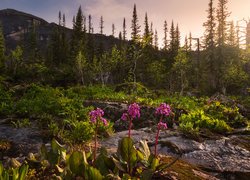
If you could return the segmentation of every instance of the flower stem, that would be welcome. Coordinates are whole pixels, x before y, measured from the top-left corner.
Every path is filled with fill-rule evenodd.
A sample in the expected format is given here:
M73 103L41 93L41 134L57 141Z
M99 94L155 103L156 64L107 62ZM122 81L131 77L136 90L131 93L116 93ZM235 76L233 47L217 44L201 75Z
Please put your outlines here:
M132 118L129 118L129 129L128 136L130 139L131 135L131 130L132 122Z
M160 128L157 124L157 132L155 141L155 145L154 152L156 158L157 155L157 148L159 136ZM162 121L163 116L162 114L159 122L160 124Z
M94 157L93 161L94 163L96 159L97 147L97 137L98 125L99 119L96 120L95 134L95 140L94 153Z

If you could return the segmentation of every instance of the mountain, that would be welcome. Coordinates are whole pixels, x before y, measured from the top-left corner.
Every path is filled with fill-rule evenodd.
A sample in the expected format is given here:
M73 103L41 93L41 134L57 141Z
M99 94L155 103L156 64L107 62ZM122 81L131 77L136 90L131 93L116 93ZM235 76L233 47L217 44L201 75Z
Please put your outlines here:
M6 44L7 49L14 49L18 43L19 44L25 42L35 26L37 43L39 48L43 50L47 48L53 31L56 27L60 28L65 31L67 39L70 40L72 32L72 29L57 25L56 23L49 23L43 19L34 15L19 11L12 9L4 9L0 11L0 22L2 26ZM118 44L120 42L118 39L111 36L106 36L98 34L89 34L94 37L95 43L96 48L101 41L104 45L104 49L110 49L114 44Z

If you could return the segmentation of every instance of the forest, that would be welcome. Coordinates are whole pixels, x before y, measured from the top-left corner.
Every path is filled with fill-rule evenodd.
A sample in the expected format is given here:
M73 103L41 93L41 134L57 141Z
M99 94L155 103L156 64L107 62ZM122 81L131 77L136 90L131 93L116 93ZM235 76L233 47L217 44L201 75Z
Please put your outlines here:
M192 32L182 38L178 23L173 20L170 22L164 21L162 27L164 34L163 41L159 40L157 31L146 13L142 28L139 21L136 4L134 4L131 23L124 18L122 31L115 37L116 26L112 23L112 35L108 36L104 35L104 17L100 16L99 29L94 32L91 15L85 15L80 5L72 21L73 30L66 28L65 15L59 10L58 23L54 25L47 43L40 43L37 31L39 24L34 23L30 29L14 47L7 46L3 28L0 21L0 179L11 179L15 180L32 179L186 179L225 179L229 178L248 179L250 175L250 120L250 47L247 43L242 44L242 35L234 21L230 21L230 11L228 7L229 0L219 0L217 5L213 0L209 0L206 12L207 18L203 25L205 30L202 38L192 37ZM199 161L199 154L190 155L189 144L195 145L199 144L207 147L208 155L201 155ZM137 138L137 134L149 133L147 139L142 135ZM221 146L229 151L225 152L216 148ZM210 155L215 159L210 167ZM115 153L110 153L111 147L115 148ZM124 137L116 141L121 133ZM225 159L216 161L220 156ZM127 34L129 27L132 34ZM183 144L178 144L178 137ZM223 140L223 144L216 144Z

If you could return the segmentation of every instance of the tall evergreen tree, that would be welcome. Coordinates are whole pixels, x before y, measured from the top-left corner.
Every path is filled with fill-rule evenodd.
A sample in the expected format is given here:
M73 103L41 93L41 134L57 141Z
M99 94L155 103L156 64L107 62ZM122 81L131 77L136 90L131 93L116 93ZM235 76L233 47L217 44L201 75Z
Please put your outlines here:
M103 34L104 23L103 16L101 16L100 21L100 34Z
M66 25L66 21L65 14L63 14L63 24L64 28Z
M192 33L190 31L189 35L189 39L188 37L189 43L189 51L192 51Z
M229 17L230 13L228 10L227 6L228 0L220 0L218 1L217 14L217 19L218 23L217 32L217 40L218 46L222 46L225 45L226 41L227 33L228 26L227 28L227 18Z
M82 51L85 39L84 38L83 23L83 15L82 11L81 6L80 6L77 13L76 18L74 16L73 21L73 30L71 44L71 55L74 61L80 51Z
M58 23L60 27L62 24L62 22L61 11L59 11L59 15L58 16L59 22Z
M139 36L140 31L140 27L138 17L137 15L136 4L134 4L133 14L131 28L131 38L133 42L139 42L140 38L140 34Z
M154 46L153 45L153 34L154 36L153 27L153 22L151 22L150 27L150 45Z
M90 14L88 17L88 22L89 24L88 29L89 27L88 32L89 34L92 33L93 29L92 24L92 16Z
M127 35L126 26L126 19L124 17L123 22L123 40L126 40L126 33Z
M176 26L175 33L175 48L178 53L178 49L180 48L180 37L181 39L180 34L178 23Z
M112 34L113 38L115 35L115 26L116 25L112 24Z
M232 47L236 47L237 45L237 38L235 30L234 22L232 20L229 25L228 41L228 45Z
M174 22L172 21L170 29L170 33L169 31L170 35L170 48L169 46L170 52L173 52L175 48L175 40L176 42L175 37L176 39L175 35L175 31Z
M164 32L163 45L163 49L166 51L168 47L167 35L168 29L167 25L167 21L165 19L164 24L164 30L163 28Z
M149 45L150 44L150 40L151 36L150 38L150 32L149 28L148 19L147 12L145 15L145 19L144 24L145 26L143 38L143 42L145 45Z
M158 34L156 29L155 28L154 41L154 45L155 49L158 49L158 44L159 46L158 41Z
M217 61L216 65L218 70L217 69L218 74L217 78L217 89L219 88L224 95L226 92L226 85L223 76L228 63L229 58L227 58L226 49L227 31L228 27L227 22L227 18L228 18L230 14L227 7L228 0L220 0L218 1L217 14L217 20L218 24L217 31L217 42L218 46ZM219 77L221 78L218 79L218 76Z

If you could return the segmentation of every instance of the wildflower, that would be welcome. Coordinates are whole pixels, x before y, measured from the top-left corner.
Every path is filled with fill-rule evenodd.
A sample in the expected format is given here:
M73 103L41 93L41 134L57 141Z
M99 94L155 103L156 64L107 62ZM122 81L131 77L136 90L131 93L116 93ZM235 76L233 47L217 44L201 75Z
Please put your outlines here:
M167 128L167 124L162 122L163 118L163 116L169 116L171 112L171 110L170 106L165 103L161 103L159 107L156 108L156 112L154 112L158 115L161 115L161 117L157 127L157 131L155 139L155 147L154 152L155 150L155 156L157 156L157 147L159 136L160 131L161 129L165 129Z
M162 122L159 122L158 124L158 128L161 129L167 129L167 124Z
M138 118L140 118L140 108L138 104L136 103L132 103L134 104L129 105L128 109L128 113L133 119L137 117Z
M103 119L104 113L104 111L102 109L98 108L96 110L92 110L89 114L91 122L95 124L95 139L94 154L94 163L96 159L97 145L97 133L99 126L98 128L99 123L97 122L101 121L105 127L106 125L107 127L108 123L107 121L104 117Z
M161 103L159 107L157 108L156 109L156 114L162 115L169 116L171 112L171 110L170 106L165 103Z
M134 118L140 118L140 108L138 104L136 103L132 103L134 104L130 104L128 108L128 111L125 113L123 113L121 119L125 121L128 120L129 122L129 126L128 137L132 136L131 135L131 131L132 121Z
M121 119L125 121L127 120L128 116L128 114L127 113L123 113Z

